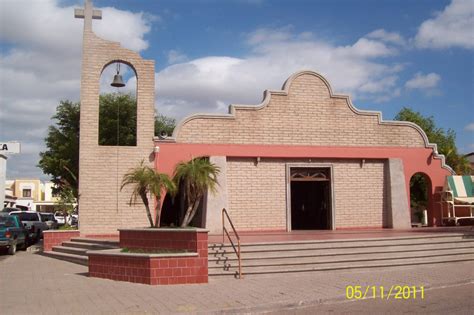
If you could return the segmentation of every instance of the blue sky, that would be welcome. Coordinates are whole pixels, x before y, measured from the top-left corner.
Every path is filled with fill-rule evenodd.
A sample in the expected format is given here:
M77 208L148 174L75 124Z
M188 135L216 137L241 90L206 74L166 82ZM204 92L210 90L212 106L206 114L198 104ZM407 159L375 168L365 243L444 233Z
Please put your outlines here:
M246 0L212 1L118 1L96 0L94 6L103 10L103 20L93 22L94 31L103 38L114 40L156 62L156 111L179 119L196 112L226 112L229 103L259 104L264 89L279 89L290 74L303 69L319 72L328 79L336 93L349 94L356 108L382 111L384 119L392 119L403 106L409 107L427 116L434 116L438 126L456 131L458 149L465 153L474 151L474 0L437 1L433 0L396 1L392 0L374 1L337 0L293 1ZM79 100L82 20L73 19L73 7L83 7L83 1L38 0L32 1L5 0L0 2L0 141L19 140L23 145L23 153L8 159L7 178L44 176L36 166L52 113L61 99Z

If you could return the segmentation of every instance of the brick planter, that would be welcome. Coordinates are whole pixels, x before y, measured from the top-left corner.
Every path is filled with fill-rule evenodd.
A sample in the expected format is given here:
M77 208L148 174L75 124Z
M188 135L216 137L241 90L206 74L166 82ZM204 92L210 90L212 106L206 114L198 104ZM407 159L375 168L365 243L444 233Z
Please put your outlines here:
M51 251L53 246L61 245L64 242L69 241L73 238L81 236L79 230L65 230L61 231L55 230L51 230L49 231L44 231L43 234L43 251Z
M120 229L120 247L129 249L154 250L166 249L175 250L186 250L186 253L143 254L124 252L118 249L99 251L88 251L89 261L89 276L115 280L157 285L196 283L208 283L208 230L200 229L160 229L142 228L140 229Z
M114 280L156 285L199 283L208 283L208 274L207 261L204 267L197 253L156 254L142 254L122 253L119 248L114 250L96 251L88 251L89 261L89 276L110 279Z

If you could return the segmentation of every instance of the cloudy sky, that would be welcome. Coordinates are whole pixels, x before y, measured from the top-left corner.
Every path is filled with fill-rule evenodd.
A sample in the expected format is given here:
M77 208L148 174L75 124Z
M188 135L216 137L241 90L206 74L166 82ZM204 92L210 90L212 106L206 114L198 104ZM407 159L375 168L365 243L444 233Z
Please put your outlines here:
M165 1L125 0L121 1L95 0L94 6L102 10L103 20L94 21L93 28L100 37L116 41L156 62L156 96L155 105L157 112L180 119L195 112L226 112L228 104L258 104L265 89L279 89L290 74L305 69L321 73L328 79L336 93L350 95L355 106L361 109L380 110L385 119L392 119L403 106L409 107L427 116L433 116L440 127L456 131L458 148L465 153L474 151L474 0L417 0L409 1L387 0L292 0ZM32 177L48 178L36 167L39 152L45 149L44 138L59 100L79 101L82 29L84 21L74 18L74 8L84 7L82 0L0 0L0 141L20 141L23 153L8 158L7 178Z

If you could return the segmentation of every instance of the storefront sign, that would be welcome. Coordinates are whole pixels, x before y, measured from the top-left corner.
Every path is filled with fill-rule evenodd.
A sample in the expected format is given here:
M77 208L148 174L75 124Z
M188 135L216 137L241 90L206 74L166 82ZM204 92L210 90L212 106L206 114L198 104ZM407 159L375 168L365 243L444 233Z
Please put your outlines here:
M20 143L18 142L0 142L0 154L13 154L20 153L21 149Z

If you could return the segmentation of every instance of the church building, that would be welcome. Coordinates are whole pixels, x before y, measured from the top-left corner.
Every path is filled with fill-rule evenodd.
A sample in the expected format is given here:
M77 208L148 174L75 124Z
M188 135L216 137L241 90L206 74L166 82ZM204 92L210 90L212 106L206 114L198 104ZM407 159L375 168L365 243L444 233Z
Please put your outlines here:
M204 199L199 225L213 232L221 232L221 210L226 207L238 231L267 231L326 230L362 228L387 228L402 229L410 227L409 179L416 173L423 173L429 181L429 224L439 223L439 212L433 199L435 191L442 187L446 176L452 173L420 127L408 122L383 121L380 112L360 111L353 106L348 96L334 94L329 83L322 75L311 71L297 72L286 81L281 91L266 91L260 105L231 105L228 114L193 115L181 121L171 137L164 139L154 138L155 71L154 61L142 59L137 53L124 48L117 43L99 38L92 30L92 19L101 19L101 11L93 9L90 1L86 1L86 8L76 10L75 17L84 18L83 51L81 85L79 180L80 232L83 236L117 234L117 229L148 225L143 205L139 203L129 206L131 187L120 188L124 174L144 160L158 170L171 175L177 163L199 157L207 157L220 168L218 191L214 194L210 193ZM100 76L106 67L114 63L128 64L136 74L137 108L136 146L103 146L98 142Z

